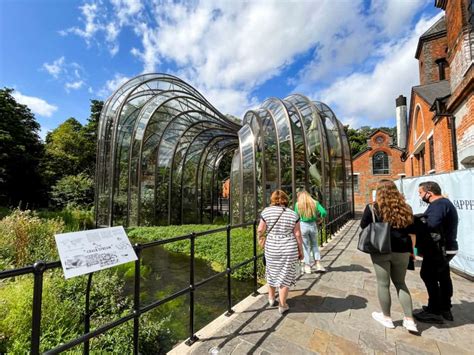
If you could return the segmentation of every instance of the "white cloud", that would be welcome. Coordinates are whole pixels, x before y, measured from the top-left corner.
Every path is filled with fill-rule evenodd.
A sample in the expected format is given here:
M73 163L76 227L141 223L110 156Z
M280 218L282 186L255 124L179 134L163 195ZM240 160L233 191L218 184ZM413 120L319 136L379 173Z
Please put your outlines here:
M108 80L106 83L97 93L98 96L103 98L107 98L109 96L115 91L123 84L130 79L130 78L119 73L114 74L114 79Z
M99 11L99 5L96 3L87 3L79 7L83 16L84 28L82 29L78 27L72 27L66 30L60 31L60 34L65 36L69 33L75 34L85 39L89 45L91 38L103 27L99 23L97 19L97 15Z
M63 84L66 91L70 93L70 90L77 90L81 88L85 83L83 77L85 72L82 66L75 62L67 62L64 56L63 56L50 63L44 63L42 67L44 69L51 75L52 75L54 79Z
M81 88L84 84L85 83L81 80L73 82L67 82L65 85L66 91L75 90L77 90Z
M214 107L223 113L231 113L238 117L242 117L246 111L258 105L258 100L254 97L249 97L248 92L242 90L228 89L213 89L199 88L198 89Z
M51 75L55 78L58 78L59 74L61 74L64 70L65 61L65 57L63 56L55 60L50 64L49 63L45 63L43 64L43 68Z
M393 0L377 0L372 2L372 22L378 29L391 36L398 34L407 30L406 24L410 22L413 16L419 9L428 4L432 4L434 2L430 0L411 0L407 1Z
M12 94L15 99L20 103L25 105L29 107L33 113L42 116L47 117L51 117L55 111L57 111L58 107L54 105L50 104L43 99L36 97L24 95L18 91L14 91Z
M139 0L110 0L115 8L115 12L120 21L121 24L128 23L130 17L134 17L142 10L143 6L142 2Z
M431 0L375 0L368 2L364 0L342 1L325 0L315 1L285 1L271 0L247 2L214 0L183 2L168 0L110 0L113 6L104 6L104 2L95 2L95 17L90 14L90 7L81 6L84 28L70 31L80 35L89 43L92 39L105 41L112 56L119 52L119 36L125 27L132 30L140 42L134 44L130 53L143 63L143 73L169 70L200 90L223 113L240 114L247 106L256 104L256 93L261 85L291 69L292 75L287 82L296 89L335 106L344 122L360 123L361 119L383 120L393 116L393 100L400 93L406 94L418 78L417 65L413 57L418 37L429 24L423 19L413 33L413 21ZM99 91L103 98L118 88L122 76L118 74ZM296 69L291 66L298 62Z
M424 32L439 19L439 15L429 19L422 18L418 23L414 31L407 37L395 42L388 43L378 50L384 56L375 66L373 71L366 73L357 73L341 78L322 91L313 93L311 96L324 102L334 109L339 119L345 122L351 121L354 126L368 125L377 126L386 124L395 114L395 100L401 93L409 98L411 87L419 84L418 63L414 56L419 37Z

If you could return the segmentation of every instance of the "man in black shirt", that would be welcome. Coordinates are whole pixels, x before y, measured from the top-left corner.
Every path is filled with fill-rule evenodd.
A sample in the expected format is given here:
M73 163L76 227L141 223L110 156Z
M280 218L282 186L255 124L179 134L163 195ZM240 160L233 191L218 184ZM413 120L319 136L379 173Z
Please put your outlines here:
M424 282L427 289L429 299L427 306L423 306L423 310L413 315L419 321L430 323L443 323L443 318L450 321L454 320L451 311L451 298L453 294L453 286L450 274L449 261L454 257L458 250L457 237L458 217L457 212L453 204L446 198L441 195L441 187L435 182L430 181L419 184L419 194L421 199L430 205L421 217L426 229L424 235L420 239L420 248L423 254L423 260L421 268L420 275Z

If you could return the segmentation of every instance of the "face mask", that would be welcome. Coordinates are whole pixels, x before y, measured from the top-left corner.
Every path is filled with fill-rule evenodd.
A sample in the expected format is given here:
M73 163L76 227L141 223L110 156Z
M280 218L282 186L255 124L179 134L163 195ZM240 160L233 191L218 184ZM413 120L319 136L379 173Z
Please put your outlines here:
M430 203L429 198L430 200L431 195L427 195L430 193L426 192L425 193L423 197L422 196L422 201L429 204Z

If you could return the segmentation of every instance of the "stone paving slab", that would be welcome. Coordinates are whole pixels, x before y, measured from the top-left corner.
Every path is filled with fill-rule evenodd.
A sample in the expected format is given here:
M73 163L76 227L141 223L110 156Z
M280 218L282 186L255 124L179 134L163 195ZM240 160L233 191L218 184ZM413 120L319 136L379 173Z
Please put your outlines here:
M322 260L328 272L300 276L295 287L290 290L288 301L291 310L283 316L278 313L277 307L268 307L267 302L266 287L261 287L259 296L249 296L232 309L236 312L229 317L222 315L197 333L199 340L190 347L183 343L172 349L171 354L209 354L210 348L217 348L220 354L412 354L474 354L474 282L452 273L454 286L453 309L454 321L439 325L418 323L420 335L409 334L402 326L403 313L394 288L391 293L392 299L392 315L396 329L385 329L371 318L371 312L380 310L376 293L376 281L369 255L359 252L356 247L359 231L359 220L352 220L346 224L328 244L321 248ZM417 270L407 272L407 284L411 292L415 310L427 302L427 294L419 274L421 260L416 261Z

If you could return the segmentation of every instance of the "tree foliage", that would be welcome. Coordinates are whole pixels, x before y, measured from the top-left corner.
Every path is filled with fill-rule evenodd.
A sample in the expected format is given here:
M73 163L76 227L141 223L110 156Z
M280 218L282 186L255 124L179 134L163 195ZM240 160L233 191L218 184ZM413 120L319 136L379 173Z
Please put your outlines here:
M349 142L351 149L351 153L353 157L364 150L368 147L367 142L369 138L375 131L380 129L385 131L389 133L393 139L393 144L396 144L397 136L396 127L383 127L373 128L369 126L363 126L357 129L351 128L347 124L344 128L349 140Z
M0 203L6 205L16 205L21 202L24 204L40 202L42 195L42 186L39 171L39 164L43 152L42 145L38 134L40 127L30 109L26 106L18 103L12 95L13 89L5 88L0 90Z
M64 206L67 202L68 197L72 199L70 202L74 205L85 206L89 205L93 199L92 181L95 171L96 155L97 133L99 118L103 105L103 101L91 100L91 114L87 122L84 126L74 118L69 118L55 129L47 134L45 148L45 153L42 166L45 180L51 188L51 197L57 206Z
M94 194L93 179L83 172L76 175L69 175L62 178L52 187L51 198L57 207L63 208L67 206L74 207L88 207L93 203Z

